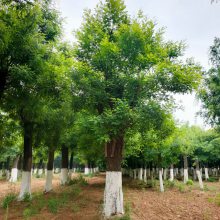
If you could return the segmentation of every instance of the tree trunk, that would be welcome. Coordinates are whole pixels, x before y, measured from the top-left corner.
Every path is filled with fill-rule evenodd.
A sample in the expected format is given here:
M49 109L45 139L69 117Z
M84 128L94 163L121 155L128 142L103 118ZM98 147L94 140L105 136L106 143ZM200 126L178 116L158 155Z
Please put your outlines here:
M147 182L147 170L145 166L144 171L143 178L144 182Z
M164 180L168 179L167 178L167 168L165 168L163 172Z
M22 176L20 193L18 199L18 200L22 200L23 199L25 194L31 194L31 177L32 159L32 143L33 131L33 127L31 123L24 123L24 140L23 159L23 167Z
M61 185L65 185L68 181L68 149L64 144L62 147L62 161L61 176Z
M40 159L39 164L38 162L37 175L40 177L42 177L43 173L43 159ZM41 154L41 156L42 156L42 155Z
M143 168L139 168L138 171L138 178L139 180L143 180Z
M188 162L187 157L188 156L184 155L184 182L185 184L188 180Z
M20 156L19 154L14 160L13 163L11 173L11 177L9 181L12 182L17 182L18 176L18 164Z
M200 170L199 166L199 162L197 158L196 161L196 173L199 181L200 189L204 189L203 184L203 183Z
M208 166L206 166L205 169L205 179L208 180L209 179Z
M122 159L122 152L124 144L123 138L121 137L117 139L113 139L108 143L106 143L105 148L105 154L107 166L106 177L104 196L104 213L105 217L109 217L113 215L124 214L123 203L122 181L121 165Z
M160 187L160 191L163 192L164 192L163 178L163 173L162 168L159 168L159 177Z
M53 172L54 155L54 149L49 149L48 156L47 170L46 177L45 188L44 192L48 192L52 190L52 186Z
M171 164L170 169L170 179L168 180L173 181L174 181L174 169L173 164Z
M89 174L89 169L88 162L85 163L84 174L87 175Z

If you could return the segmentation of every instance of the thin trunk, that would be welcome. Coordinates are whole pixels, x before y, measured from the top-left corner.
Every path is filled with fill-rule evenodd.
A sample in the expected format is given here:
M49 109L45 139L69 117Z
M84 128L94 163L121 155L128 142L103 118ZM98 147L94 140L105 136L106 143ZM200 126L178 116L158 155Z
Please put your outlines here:
M11 173L11 177L9 181L12 182L17 182L18 176L18 164L20 156L19 154L14 160L13 163Z
M188 162L187 157L188 156L184 155L184 182L185 184L188 180Z
M48 156L47 171L46 175L45 190L43 191L48 192L52 190L52 184L53 172L54 156L54 151L53 149L49 149Z
M143 168L139 168L138 171L138 178L139 180L143 180Z
M61 176L61 185L65 185L68 181L68 149L64 144L62 147L62 161Z
M199 181L200 189L204 189L203 184L202 178L199 166L199 162L197 158L196 160L196 173Z
M109 217L113 215L124 214L123 203L122 181L121 165L122 159L122 152L124 144L123 138L121 137L117 139L112 139L110 142L105 145L105 153L107 168L106 175L106 179L104 195L104 213L105 217Z
M174 168L173 164L171 164L170 169L170 179L168 180L173 181L174 181Z
M205 179L208 180L209 179L208 166L206 166L205 169Z
M33 127L31 123L24 123L24 140L23 159L23 166L22 177L20 193L18 199L21 200L23 199L26 194L31 194L31 177L32 159L32 143L33 131Z
M163 177L162 173L163 175L162 168L159 168L159 177L160 187L160 191L163 192L164 192L163 178Z

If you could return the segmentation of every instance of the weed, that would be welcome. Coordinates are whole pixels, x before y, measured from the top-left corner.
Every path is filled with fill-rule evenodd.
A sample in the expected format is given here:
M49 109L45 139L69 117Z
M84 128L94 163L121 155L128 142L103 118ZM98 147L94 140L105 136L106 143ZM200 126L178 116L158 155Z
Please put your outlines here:
M80 174L78 177L73 179L69 181L68 185L73 185L77 184L81 186L85 186L89 184L88 183L84 177Z
M27 191L24 195L23 200L22 201L26 202L30 202L31 201L31 197L30 193L27 193Z
M189 179L186 183L186 185L193 185L193 180Z
M169 181L164 181L164 183L165 187L169 188L173 188L175 186L175 182L173 181L167 180Z
M56 199L51 199L49 200L48 201L48 208L51 213L56 214L60 204L59 205L59 201Z
M14 194L9 194L5 196L2 202L2 207L5 209L16 199L16 195Z
M26 219L30 219L28 218L31 217L33 215L37 214L38 212L35 208L31 207L24 209L23 213L23 217Z
M81 193L81 189L79 187L75 186L71 189L71 195L75 197L76 197Z

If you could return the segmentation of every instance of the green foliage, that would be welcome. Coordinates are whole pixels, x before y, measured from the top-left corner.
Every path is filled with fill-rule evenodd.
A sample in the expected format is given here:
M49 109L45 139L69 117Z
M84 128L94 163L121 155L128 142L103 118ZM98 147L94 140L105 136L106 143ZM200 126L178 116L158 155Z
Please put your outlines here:
M217 177L209 177L207 181L210 182L218 182L219 180L219 178Z
M6 195L3 199L2 204L2 206L4 209L8 208L10 204L14 201L15 201L16 197L16 195L14 194L10 194Z
M83 177L84 176L80 174L79 176L69 181L68 185L76 185L83 186L87 186L88 184L87 180Z
M35 215L39 212L33 207L28 207L30 208L25 208L23 212L23 217L28 220L31 216Z
M29 193L25 193L23 197L23 200L22 201L26 202L30 202L32 198L30 194Z
M59 200L55 199L52 199L48 200L48 209L51 213L56 214L58 210L58 208L60 204Z
M193 183L194 185L193 180L189 179L186 183L186 185L193 185Z

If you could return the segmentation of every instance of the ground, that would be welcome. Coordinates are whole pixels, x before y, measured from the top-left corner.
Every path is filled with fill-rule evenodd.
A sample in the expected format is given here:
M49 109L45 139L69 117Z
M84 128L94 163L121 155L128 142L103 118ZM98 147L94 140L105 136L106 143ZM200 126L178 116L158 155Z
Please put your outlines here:
M209 183L205 183L205 191L200 191L197 182L190 186L186 186L177 181L174 186L167 183L165 186L166 192L160 193L157 186L153 188L146 188L142 183L124 177L124 184L123 188L124 192L125 208L128 215L123 219L142 220L193 220L220 220L220 182ZM59 176L55 175L53 182L54 189L52 193L42 194L45 178L32 178L32 188L33 196L31 201L28 197L25 202L21 202L13 201L7 209L0 208L0 220L6 219L17 220L17 219L64 220L72 219L77 220L97 220L102 219L101 214L103 198L104 184L105 174L101 174L93 177L86 177L87 182L82 178L72 182L67 186L60 186L59 180ZM14 194L19 192L20 183L11 184L4 180L0 180L0 199L1 203L7 195Z

